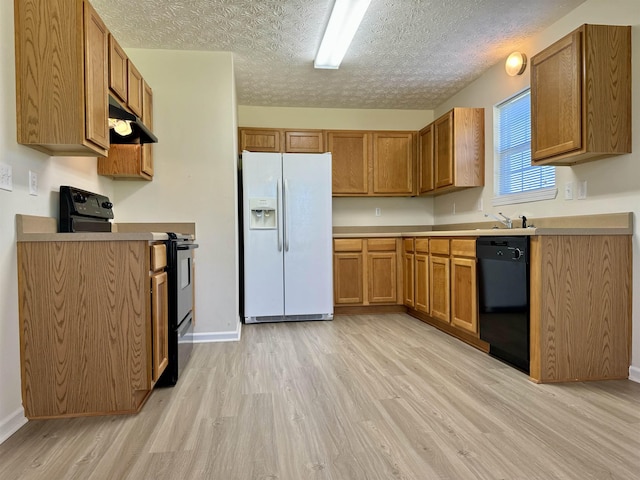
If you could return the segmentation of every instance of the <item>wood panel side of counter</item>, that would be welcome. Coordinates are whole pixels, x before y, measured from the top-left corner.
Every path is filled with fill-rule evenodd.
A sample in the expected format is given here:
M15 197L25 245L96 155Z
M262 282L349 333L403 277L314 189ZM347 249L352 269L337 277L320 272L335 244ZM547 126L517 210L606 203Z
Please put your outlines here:
M131 413L138 410L150 390L147 360L149 350L148 335L150 292L148 287L149 257L148 242L140 241L116 242L18 242L18 274L22 393L25 415L29 418L41 418L113 413Z
M531 378L538 382L560 382L627 378L630 361L631 321L632 244L630 236L537 236L531 240Z

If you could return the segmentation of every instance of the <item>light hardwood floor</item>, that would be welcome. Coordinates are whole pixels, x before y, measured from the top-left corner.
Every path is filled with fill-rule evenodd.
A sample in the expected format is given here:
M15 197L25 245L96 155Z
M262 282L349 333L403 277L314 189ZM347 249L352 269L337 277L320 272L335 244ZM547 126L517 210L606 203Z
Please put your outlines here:
M628 381L535 385L527 376L405 314L381 315L339 316L332 322L285 323L243 326L242 342L196 345L190 364L176 388L156 390L139 415L32 421L0 446L0 479L200 479L231 480L276 479L291 480L314 479L453 479L559 480L564 479L640 479L640 384Z

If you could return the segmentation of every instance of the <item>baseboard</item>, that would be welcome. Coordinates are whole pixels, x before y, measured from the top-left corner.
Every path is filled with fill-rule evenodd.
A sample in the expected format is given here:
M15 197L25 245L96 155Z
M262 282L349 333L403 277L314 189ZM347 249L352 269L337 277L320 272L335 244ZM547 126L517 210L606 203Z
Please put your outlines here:
M27 419L24 415L24 411L21 407L12 414L1 421L0 422L0 444L6 440L25 424L27 423Z
M629 369L629 380L639 383L640 383L640 367L630 366Z
M239 341L241 337L241 330L242 324L238 321L236 330L227 332L210 332L194 333L190 336L192 336L193 343L207 343L220 342Z

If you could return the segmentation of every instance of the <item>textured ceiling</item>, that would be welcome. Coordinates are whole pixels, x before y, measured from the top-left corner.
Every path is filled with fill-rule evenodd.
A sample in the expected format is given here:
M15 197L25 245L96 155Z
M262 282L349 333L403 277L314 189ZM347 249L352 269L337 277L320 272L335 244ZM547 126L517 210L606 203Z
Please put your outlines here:
M122 47L220 51L234 52L238 101L240 105L342 108L433 109L478 77L491 66L505 59L515 45L548 26L585 0L373 0L339 70L314 70L313 61L333 4L333 0L135 0L90 0Z

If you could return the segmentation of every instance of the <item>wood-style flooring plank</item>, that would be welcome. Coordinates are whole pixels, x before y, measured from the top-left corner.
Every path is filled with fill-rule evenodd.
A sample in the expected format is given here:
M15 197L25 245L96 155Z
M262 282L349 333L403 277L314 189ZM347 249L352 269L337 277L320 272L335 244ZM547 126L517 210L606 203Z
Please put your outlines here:
M193 356L176 387L156 389L138 415L31 421L0 446L0 479L23 480L111 479L330 480L502 480L626 480L640 477L640 385L629 381L537 385L521 372L405 314L339 316L331 321L244 325L241 342L195 345Z

